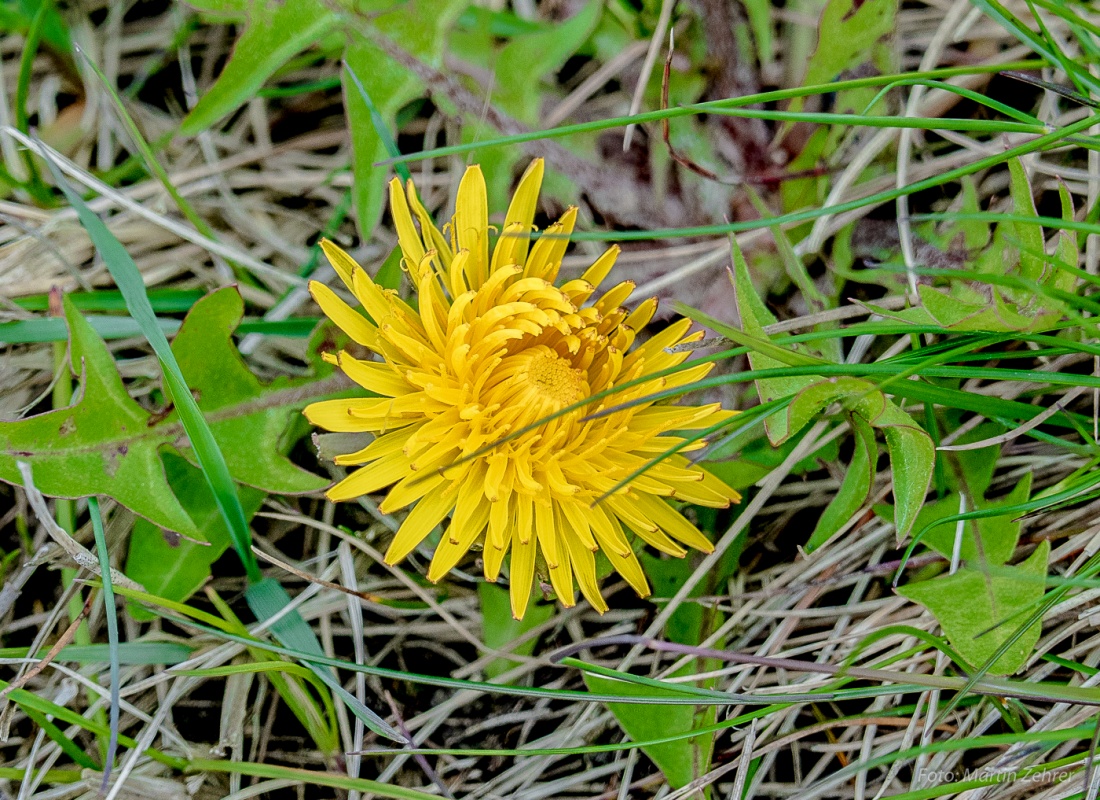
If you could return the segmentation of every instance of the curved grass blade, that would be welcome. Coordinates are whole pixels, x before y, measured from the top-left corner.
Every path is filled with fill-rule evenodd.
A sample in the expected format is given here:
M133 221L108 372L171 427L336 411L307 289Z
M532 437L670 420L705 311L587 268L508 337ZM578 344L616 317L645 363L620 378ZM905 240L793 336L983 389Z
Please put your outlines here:
M98 499L93 496L88 498L88 503L102 578L102 592L108 636L109 656L110 703L109 712L109 742L104 760L101 793L106 793L118 746L119 732L120 698L120 668L117 609L111 575L111 566Z
M1047 64L1037 59L995 65L981 65L935 69L924 72L882 75L766 92L659 110L638 114L558 127L426 150L381 162L379 166L400 162L416 161L444 156L465 154L481 149L563 137L575 134L597 132L613 128L713 112L721 109L773 103L800 97L829 94L855 89L889 85L899 80L915 78L940 79L970 75L996 73L1008 69L1024 70L1041 68Z

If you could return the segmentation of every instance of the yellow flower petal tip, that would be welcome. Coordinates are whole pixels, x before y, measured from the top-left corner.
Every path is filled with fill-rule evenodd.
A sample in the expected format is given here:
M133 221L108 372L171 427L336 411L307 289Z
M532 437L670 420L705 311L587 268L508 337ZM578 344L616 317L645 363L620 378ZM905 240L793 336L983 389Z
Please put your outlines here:
M376 434L367 448L339 459L359 466L327 492L330 499L343 501L389 489L382 506L389 511L412 506L385 556L389 565L403 560L440 524L446 525L428 576L438 581L478 544L484 545L485 578L495 580L505 558L513 616L523 617L538 577L550 579L563 606L576 603L575 588L601 614L608 608L600 592L595 553L602 551L617 572L644 598L650 590L632 543L635 537L665 553L684 556L688 547L710 553L714 545L666 501L671 496L706 506L725 507L741 495L680 454L654 462L667 449L698 447L672 432L716 428L733 415L715 406L682 406L644 400L661 386L679 386L704 375L709 366L695 367L664 379L646 377L682 363L688 355L665 349L693 339L687 321L675 323L635 348L635 331L649 323L657 302L645 300L632 313L623 307L634 285L624 281L590 303L589 298L611 270L619 248L610 248L577 280L554 286L577 214L573 208L549 228L556 236L530 237L544 168L538 159L525 171L497 236L488 222L486 188L480 168L471 166L461 180L454 219L439 229L422 206L412 184L391 186L390 200L404 262L418 295L415 307L377 286L354 260L328 239L320 242L326 256L368 316L354 310L321 283L310 286L323 311L360 344L375 354L372 359L329 357L375 397L322 401L304 409L308 420L323 429ZM586 400L615 386L617 393L590 404ZM535 563L556 565L544 576Z

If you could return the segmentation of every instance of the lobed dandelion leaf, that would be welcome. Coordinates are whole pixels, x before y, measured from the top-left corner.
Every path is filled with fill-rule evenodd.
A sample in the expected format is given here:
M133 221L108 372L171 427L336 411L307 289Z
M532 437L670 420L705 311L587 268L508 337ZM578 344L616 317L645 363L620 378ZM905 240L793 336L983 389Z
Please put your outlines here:
M80 383L72 405L14 421L0 421L0 481L22 485L16 462L27 461L32 467L38 489L49 496L73 498L99 494L110 497L158 527L199 539L206 538L176 497L166 475L162 455L174 451L193 462L194 458L176 411L151 412L130 397L105 342L66 297L63 308L70 336L70 364ZM202 298L188 315L172 345L182 371L224 454L234 480L267 492L296 495L321 489L329 482L292 464L285 456L288 426L309 401L345 390L348 382L315 355L322 343L316 340L311 347L312 375L264 383L252 373L241 358L230 338L243 313L243 303L237 290L229 287Z

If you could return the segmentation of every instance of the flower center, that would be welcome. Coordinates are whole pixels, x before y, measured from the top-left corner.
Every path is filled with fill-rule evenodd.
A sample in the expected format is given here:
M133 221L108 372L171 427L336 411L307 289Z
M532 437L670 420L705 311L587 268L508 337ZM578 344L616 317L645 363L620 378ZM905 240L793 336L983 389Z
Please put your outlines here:
M532 346L504 359L495 370L484 397L484 404L494 410L493 419L498 433L527 426L585 398L590 394L586 373L574 367L571 362L546 345ZM544 434L549 434L568 422L565 417L549 423L550 427Z
M543 399L543 404L547 399L555 405L555 411L581 400L588 392L588 387L581 371L576 369L566 360L548 348L542 347L529 358L525 375L526 380L532 389Z

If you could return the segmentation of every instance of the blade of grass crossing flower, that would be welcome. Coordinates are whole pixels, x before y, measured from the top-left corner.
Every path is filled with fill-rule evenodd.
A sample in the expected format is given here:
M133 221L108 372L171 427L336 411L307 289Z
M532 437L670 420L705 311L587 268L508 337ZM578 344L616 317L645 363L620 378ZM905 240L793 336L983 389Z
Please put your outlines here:
M109 741L103 767L103 774L100 791L105 794L109 785L109 781L118 746L120 699L119 689L120 679L120 667L117 610L112 582L110 561L98 498L93 496L88 498L88 502L102 578L102 595L104 604L110 657L109 666L110 696L109 719Z
M244 566L249 585L246 596L253 611L262 622L282 612L290 600L275 581L265 582L251 548L251 534L233 481L224 458L185 380L149 302L141 275L130 255L102 221L89 208L69 185L55 164L47 161L55 180L75 210L123 295L131 315L138 323L161 363L166 388L174 402L197 459L230 532L234 546ZM274 626L279 636L295 643L295 650L322 653L315 634L297 611L282 616ZM318 677L326 683L369 728L389 738L405 741L341 686L330 674L318 672Z

